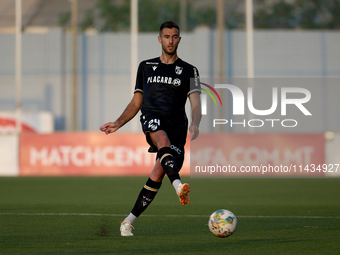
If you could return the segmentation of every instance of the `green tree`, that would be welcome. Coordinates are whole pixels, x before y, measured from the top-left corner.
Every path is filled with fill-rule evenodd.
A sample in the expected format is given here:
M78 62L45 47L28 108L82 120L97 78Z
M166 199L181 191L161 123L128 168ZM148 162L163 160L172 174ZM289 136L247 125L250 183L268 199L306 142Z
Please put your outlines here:
M298 10L298 18L300 27L305 28L314 29L312 28L340 29L340 0L296 0L296 6Z
M158 31L161 23L168 20L172 20L179 24L179 1L162 1L148 0L144 0L139 2L139 31L143 32Z
M288 29L300 28L305 29L340 29L340 0L297 0L293 1L281 0L254 0L255 11L254 16L254 27L264 29L275 29L279 28ZM130 27L130 0L123 0L119 1L111 0L97 0L95 8L87 11L80 23L80 30L83 31L90 27L95 28L99 31L129 31ZM167 20L172 20L179 23L180 1L142 0L139 3L139 32L145 32L158 31L160 24ZM193 8L192 1L187 1L187 18L188 30L193 30L196 26L204 25L212 28L216 27L216 8ZM244 12L238 12L231 10L226 15L225 26L230 29L245 28L245 23ZM70 21L71 13L63 13L58 16L59 25L65 28L70 25Z
M80 24L79 27L80 27L80 31L84 31L88 28L95 27L95 15L93 10L91 9L85 12L84 18Z
M255 3L262 5L262 7L257 9L256 13L254 15L254 26L257 28L291 28L314 29L340 29L340 0L296 0L293 2L288 2L283 0L273 1L256 0Z
M254 27L257 28L292 28L296 26L296 19L294 13L294 7L292 4L288 3L283 0L280 0L274 4L257 10L254 15Z
M70 25L71 13L69 12L64 12L66 13L62 13L58 15L58 22L59 26L60 26L65 29L67 27Z
M96 28L100 31L125 31L129 29L130 25L130 0L124 0L120 5L114 4L112 0L98 0L96 7L98 13L98 17L99 22L96 23Z

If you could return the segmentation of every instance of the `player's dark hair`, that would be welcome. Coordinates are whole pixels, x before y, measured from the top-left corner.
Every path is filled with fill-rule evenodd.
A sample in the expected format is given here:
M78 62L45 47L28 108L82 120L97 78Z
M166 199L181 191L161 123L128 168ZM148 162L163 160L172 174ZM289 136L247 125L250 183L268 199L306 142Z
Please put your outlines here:
M177 28L178 30L178 35L180 34L180 30L178 25L173 21L167 21L163 23L162 24L160 27L159 34L161 37L161 34L164 28L169 28L169 29L173 28Z

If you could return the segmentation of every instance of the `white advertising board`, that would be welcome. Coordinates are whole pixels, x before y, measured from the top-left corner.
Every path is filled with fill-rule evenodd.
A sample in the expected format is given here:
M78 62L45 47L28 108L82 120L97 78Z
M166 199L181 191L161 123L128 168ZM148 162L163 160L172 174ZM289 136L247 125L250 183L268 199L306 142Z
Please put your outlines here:
M18 176L19 170L18 164L19 162L18 155L19 157L19 139L18 135L0 135L0 176Z

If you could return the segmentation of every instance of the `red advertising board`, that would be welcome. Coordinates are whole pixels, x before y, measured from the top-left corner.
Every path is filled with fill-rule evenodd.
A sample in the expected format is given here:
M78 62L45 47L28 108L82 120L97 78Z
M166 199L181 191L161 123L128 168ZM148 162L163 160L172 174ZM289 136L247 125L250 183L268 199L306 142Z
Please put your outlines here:
M33 132L34 133L52 133L54 130L54 124L52 113L43 111L42 112L30 113L21 113L20 116L21 132L29 133ZM0 134L13 134L17 133L17 116L15 112L10 112L0 111Z
M0 115L0 133L15 133L17 129L17 127L16 120L14 119L2 117ZM24 132L35 132L34 128L29 125L25 123L21 123L21 131Z
M323 134L201 134L198 138L186 146L186 158L180 175L190 175L194 177L220 177L241 176L245 177L260 176L266 177L271 176L293 177L304 176L324 176L322 166L325 162L325 142ZM149 147L142 133L118 133L107 135L98 132L87 133L21 134L20 139L20 176L148 176L153 168L156 154L147 152Z
M155 160L156 153L148 153L148 145L143 134L139 133L119 133L108 135L99 132L95 133L71 133L37 134L23 134L20 138L20 175L25 176L128 176L149 175L153 167ZM181 170L182 174L189 175L189 169L188 165Z

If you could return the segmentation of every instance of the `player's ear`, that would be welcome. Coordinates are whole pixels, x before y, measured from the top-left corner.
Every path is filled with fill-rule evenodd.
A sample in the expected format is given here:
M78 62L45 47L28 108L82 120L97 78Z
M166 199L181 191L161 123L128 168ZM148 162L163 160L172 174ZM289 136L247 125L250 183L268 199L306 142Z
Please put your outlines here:
M179 37L179 44L181 40L181 37Z
M158 40L160 44L161 42L161 36L158 36Z

